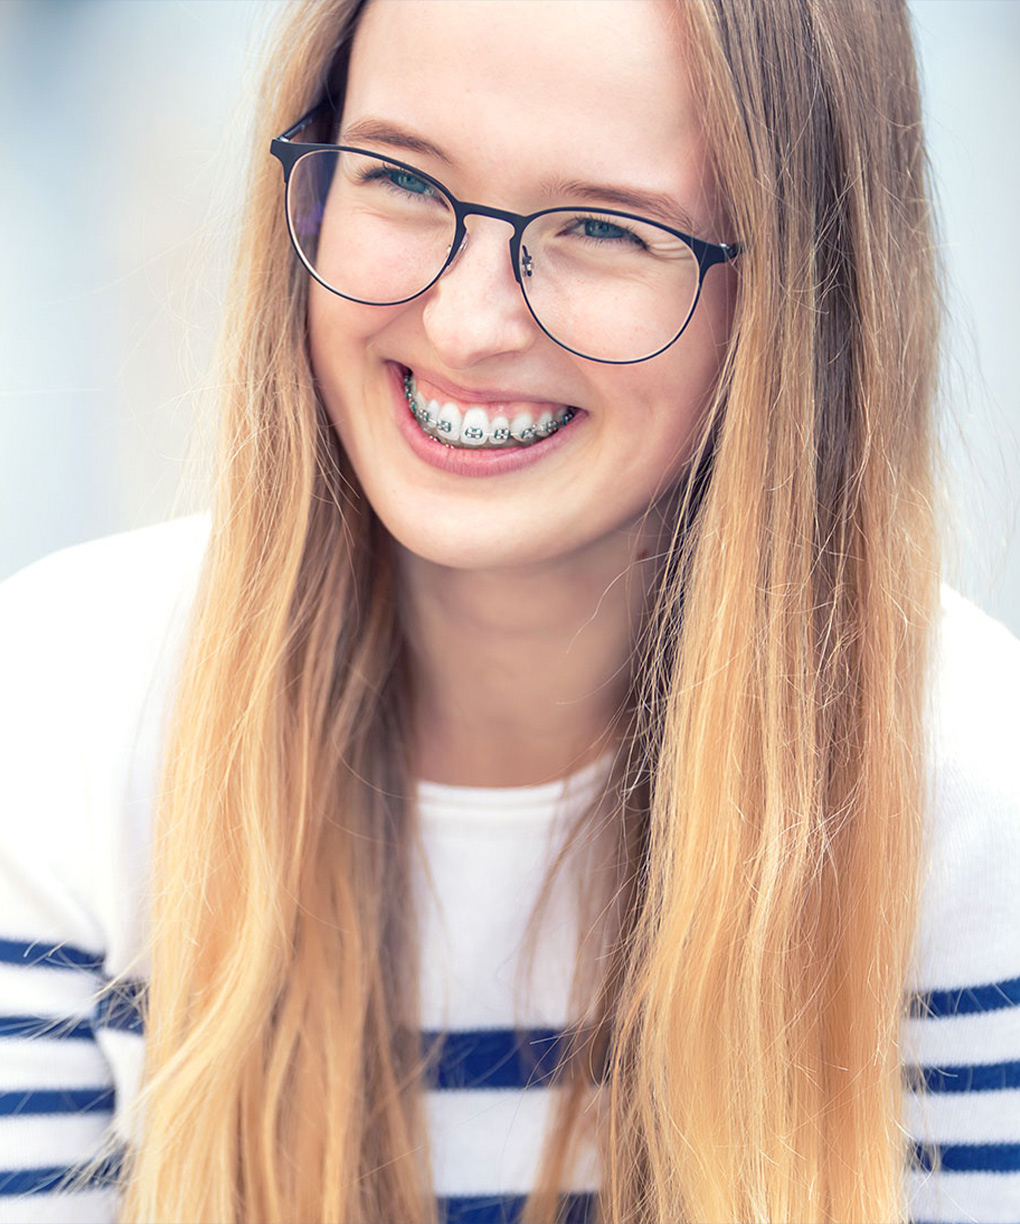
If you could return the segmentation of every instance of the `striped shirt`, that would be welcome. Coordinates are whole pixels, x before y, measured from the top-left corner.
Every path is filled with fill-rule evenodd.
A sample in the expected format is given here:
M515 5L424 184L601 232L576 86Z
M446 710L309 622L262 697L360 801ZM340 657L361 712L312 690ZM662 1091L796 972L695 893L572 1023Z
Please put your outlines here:
M66 1172L89 1158L110 1131L127 1142L145 1047L138 1007L148 970L141 953L147 914L145 889L155 765L209 521L200 515L82 545L47 557L0 586L0 1007L0 1221L114 1221L117 1207L115 1166L73 1195L59 1190ZM922 1169L906 1175L911 1215L915 1221L1020 1221L1020 709L1020 642L966 601L946 590L931 731L932 786L921 925L909 994L924 1000L923 1014L903 1021L906 1130L916 1143ZM568 991L577 941L576 917L565 890L554 890L540 933L530 992L515 997L522 935L558 833L600 787L603 766L593 766L565 782L503 791L419 784L418 802L432 888L421 882L423 1041L443 1040L426 1101L434 1180L446 1220L513 1220L533 1182L556 1090L548 1082L568 1017ZM566 1191L569 1219L590 1217L599 1175L594 1149L582 1149ZM127 968L133 982L116 998L93 1002L104 981ZM937 1151L940 1172L924 1172Z

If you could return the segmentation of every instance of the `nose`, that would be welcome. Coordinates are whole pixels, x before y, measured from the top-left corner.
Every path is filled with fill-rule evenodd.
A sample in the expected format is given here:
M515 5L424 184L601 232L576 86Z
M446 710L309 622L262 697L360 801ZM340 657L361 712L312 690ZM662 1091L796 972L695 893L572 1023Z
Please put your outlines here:
M435 352L449 369L467 368L495 355L525 351L541 335L527 307L513 272L510 255L508 225L496 218L473 216L467 220L467 233L453 261L424 298L422 316L424 328Z

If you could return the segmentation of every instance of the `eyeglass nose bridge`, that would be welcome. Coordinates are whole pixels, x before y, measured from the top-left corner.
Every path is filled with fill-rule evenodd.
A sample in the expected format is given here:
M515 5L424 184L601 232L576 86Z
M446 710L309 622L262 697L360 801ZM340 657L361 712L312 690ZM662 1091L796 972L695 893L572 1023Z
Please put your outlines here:
M508 240L511 265L514 277L528 305L522 277L532 275L533 261L527 247L523 247L523 261L522 256L522 240L524 232L533 217L518 214L490 206L452 200L455 212L455 232L448 257L436 280L440 279L457 259L465 245L468 237L466 219L472 216L481 216L501 221L511 226L512 232Z

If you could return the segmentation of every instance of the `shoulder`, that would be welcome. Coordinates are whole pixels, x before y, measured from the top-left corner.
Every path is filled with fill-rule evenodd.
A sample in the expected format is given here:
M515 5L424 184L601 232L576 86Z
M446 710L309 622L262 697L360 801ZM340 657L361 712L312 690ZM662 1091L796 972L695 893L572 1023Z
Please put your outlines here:
M208 516L196 515L83 543L47 555L0 584L0 670L4 688L0 716L17 740L34 731L39 748L58 756L97 731L116 728L123 720L127 699L137 700L185 627L208 537ZM69 729L69 723L76 729L72 741L54 739L49 728Z
M205 549L209 528L207 515L195 515L78 544L47 555L0 583L0 649L5 681L39 692L47 679L65 693L86 681L103 690L167 634L190 602Z
M0 891L5 893L2 937L65 941L119 956L135 902L125 881L139 878L147 852L150 811L162 731L209 532L208 516L197 515L84 543L47 555L0 584Z
M934 679L936 739L948 761L965 769L968 763L979 764L985 787L993 782L1016 795L1017 787L1016 735L1020 727L1020 641L1004 626L950 588L944 586L935 660Z
M1020 642L1008 629L949 588L944 588L931 688L929 803L922 915L921 973L924 985L954 987L1014 978L1020 975Z
M1007 629L951 590L944 589L931 687L928 804L921 908L911 985L923 1004L902 1022L900 1048L911 1088L903 1097L907 1132L920 1147L920 1167L907 1173L911 1219L1013 1220L1020 1209L1020 1083L1016 1077L1020 1062L1020 643ZM937 1155L938 1173L928 1170Z
M210 532L208 514L197 514L69 546L42 557L0 583L0 616L3 627L30 631L33 625L53 632L60 641L103 630L145 608L157 615L164 596L171 596L196 578Z

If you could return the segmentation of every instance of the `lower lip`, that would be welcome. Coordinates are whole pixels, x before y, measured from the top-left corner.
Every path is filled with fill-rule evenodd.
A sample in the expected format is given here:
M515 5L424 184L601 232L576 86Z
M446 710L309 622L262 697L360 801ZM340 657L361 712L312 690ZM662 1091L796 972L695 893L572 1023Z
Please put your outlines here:
M504 449L473 449L452 447L429 438L421 429L410 412L404 388L404 369L392 363L387 363L397 428L414 454L424 462L442 471L461 476L495 476L517 471L541 461L562 449L587 414L576 408L573 419L547 438L528 446L515 446Z

